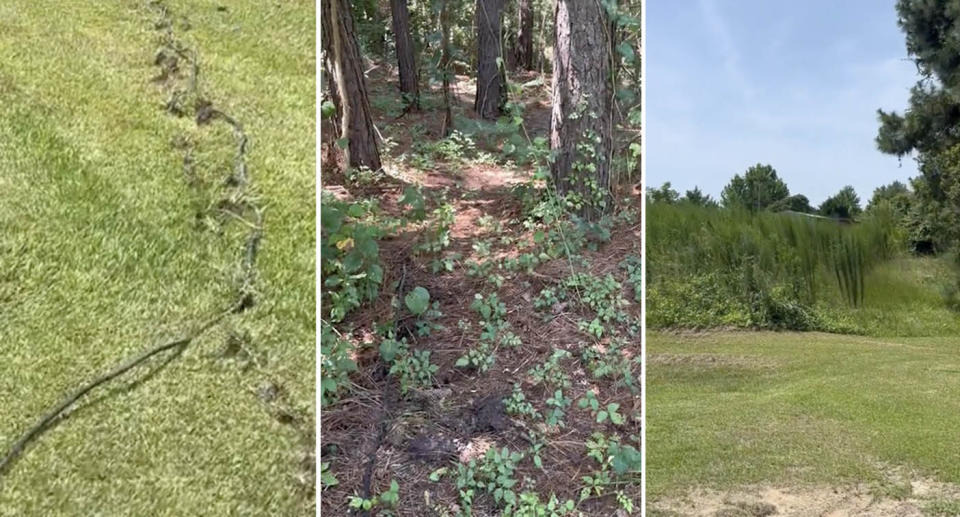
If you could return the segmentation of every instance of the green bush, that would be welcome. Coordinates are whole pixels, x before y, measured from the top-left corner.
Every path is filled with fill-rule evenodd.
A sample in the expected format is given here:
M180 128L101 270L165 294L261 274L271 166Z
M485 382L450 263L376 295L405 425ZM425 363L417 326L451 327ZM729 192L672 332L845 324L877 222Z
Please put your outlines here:
M321 208L321 257L322 307L332 323L342 321L347 314L365 301L375 298L383 278L383 270L379 262L379 240L383 232L376 224L363 222L364 218L372 214L375 206L372 202L343 202L323 193Z

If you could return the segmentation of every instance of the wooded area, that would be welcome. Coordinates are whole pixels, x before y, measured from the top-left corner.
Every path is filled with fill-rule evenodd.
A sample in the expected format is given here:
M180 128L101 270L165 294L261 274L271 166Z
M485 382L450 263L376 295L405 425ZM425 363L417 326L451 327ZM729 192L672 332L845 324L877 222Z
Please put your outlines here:
M405 110L419 110L421 75L427 76L431 85L439 77L444 95L444 137L453 126L449 113L449 79L458 71L474 70L475 81L474 110L480 118L493 121L510 114L507 69L533 71L535 54L551 62L553 81L550 148L558 157L550 168L561 195L576 193L574 202L584 214L596 219L609 203L615 113L620 113L619 129L634 131L639 124L639 27L635 20L640 6L612 1L583 2L522 0L506 5L504 0L475 0L472 34L467 23L470 4L465 0L444 0L415 3L413 16L406 0L389 0L389 12L394 48L388 50L383 8L374 1L352 3L352 8L346 1L325 0L321 1L326 97L336 110L333 127L348 167L381 168L378 138L371 116L361 46L368 48L368 60L387 63L389 50L395 55L399 95ZM629 68L628 81L617 81L621 68ZM534 20L540 20L539 38L534 37ZM456 41L450 42L451 23L455 24ZM362 20L359 31L354 26L354 17ZM416 65L426 63L425 75ZM629 170L626 176L633 178L639 175ZM455 10L453 21L446 14ZM595 162L588 167L583 158Z
M339 515L351 510L363 515L611 515L640 503L640 275L639 200L641 64L639 2L550 0L321 1L323 22L323 145L321 217L321 400L323 410L321 460L322 510Z

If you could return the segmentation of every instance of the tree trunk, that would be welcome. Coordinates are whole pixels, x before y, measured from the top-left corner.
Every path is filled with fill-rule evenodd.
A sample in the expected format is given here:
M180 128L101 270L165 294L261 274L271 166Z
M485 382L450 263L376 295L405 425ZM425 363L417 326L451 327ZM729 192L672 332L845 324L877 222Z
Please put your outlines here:
M533 0L520 0L518 12L519 16L518 29L515 54L516 56L516 66L525 70L534 70L533 61L533 26L534 20L531 2Z
M591 220L597 220L610 206L610 176L612 145L613 86L612 82L613 62L611 34L614 29L606 12L599 2L579 0L557 0L555 14L555 44L553 68L553 104L551 120L551 148L556 157L551 166L552 177L560 195L567 195L581 215Z
M503 67L498 64L498 60L502 58L501 45L501 17L503 6L503 0L476 0L477 59L477 82L475 104L474 108L477 114L488 120L494 120L500 115L506 99L505 79L503 75Z
M360 54L354 31L351 10L344 0L321 0L322 43L329 76L330 93L337 110L337 119L336 130L338 140L347 139L344 149L347 166L352 167L365 166L372 170L379 170L381 166L374 125L372 121Z
M404 96L404 100L408 110L419 111L419 95L416 65L414 55L414 49L410 31L410 21L407 0L391 0L392 23L399 69L400 89Z
M446 137L451 133L453 124L451 104L450 85L450 45L449 10L449 0L442 0L440 16L442 45L439 66L442 77L442 84L444 115L441 130L441 138Z

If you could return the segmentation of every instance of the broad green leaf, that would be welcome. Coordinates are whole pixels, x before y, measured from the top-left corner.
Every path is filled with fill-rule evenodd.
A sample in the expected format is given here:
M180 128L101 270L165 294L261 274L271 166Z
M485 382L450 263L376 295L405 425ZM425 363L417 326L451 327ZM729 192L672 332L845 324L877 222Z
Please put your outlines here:
M379 264L375 264L369 267L368 274L368 278L372 281L378 284L382 282L383 274L383 269Z
M443 475L448 471L448 467L442 467L430 473L429 477L430 481L438 482Z
M321 203L321 229L323 233L330 234L338 231L342 224L344 215L343 211L339 209L337 205L333 203Z
M390 339L385 339L381 344L379 348L380 353L382 358L387 362L392 362L396 355L398 351L399 347L397 341Z
M347 211L349 216L356 218L362 217L365 212L363 206L358 203L354 203L349 206Z
M405 296L405 302L406 306L410 311L411 313L418 316L423 314L428 309L430 297L429 293L425 288L418 286Z
M423 196L419 188L412 186L407 186L404 190L403 196L398 203L402 206L409 206L411 210L411 215L414 220L422 220L425 216L425 204Z
M624 422L624 417L618 413L611 412L610 415L611 422L612 422L616 425L622 425Z

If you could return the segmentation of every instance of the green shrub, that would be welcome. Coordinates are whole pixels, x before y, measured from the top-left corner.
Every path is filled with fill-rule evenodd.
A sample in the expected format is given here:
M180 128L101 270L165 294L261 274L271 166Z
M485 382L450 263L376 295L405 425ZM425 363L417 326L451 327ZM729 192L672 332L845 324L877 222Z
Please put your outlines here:
M321 257L322 307L332 323L342 321L347 314L365 301L375 298L383 278L383 270L379 262L379 248L378 241L382 235L382 229L375 224L363 222L363 218L372 214L375 204L368 202L343 202L323 193L321 208Z

